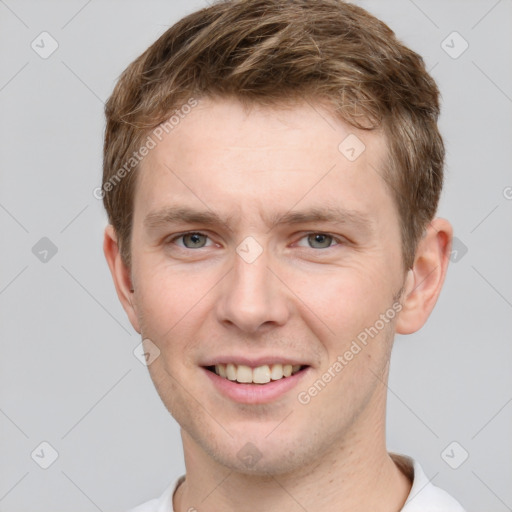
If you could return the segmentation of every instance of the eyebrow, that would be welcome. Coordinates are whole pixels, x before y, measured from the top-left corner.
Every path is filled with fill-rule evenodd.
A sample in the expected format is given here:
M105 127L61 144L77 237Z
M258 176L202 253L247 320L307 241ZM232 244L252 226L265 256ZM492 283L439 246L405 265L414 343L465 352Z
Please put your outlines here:
M290 225L320 222L349 225L365 231L372 231L373 223L366 215L358 211L337 207L315 207L302 211L290 211L283 213L274 214L266 220L266 224L272 229L279 225ZM207 210L201 211L186 207L169 207L150 213L144 218L144 226L149 230L157 229L170 224L178 223L199 224L210 227L221 225L230 226L235 216L222 217L212 211Z

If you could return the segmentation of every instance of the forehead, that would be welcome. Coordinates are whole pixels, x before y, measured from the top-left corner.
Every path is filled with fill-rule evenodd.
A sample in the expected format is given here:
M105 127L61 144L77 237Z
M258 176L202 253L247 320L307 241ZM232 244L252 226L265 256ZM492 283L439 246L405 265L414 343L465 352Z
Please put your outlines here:
M390 197L382 176L387 148L382 132L358 130L336 118L323 105L306 102L279 107L243 106L236 100L226 99L218 100L204 99L167 132L162 134L156 145L142 163L136 190L136 210L147 212L162 208L177 201L193 203L203 209L213 207L235 215L253 209L260 211L277 208L288 210L295 206L318 207L324 203L337 204L349 210L370 210Z
M198 105L180 118L172 115L173 125L167 125L166 133L162 134L163 141L149 156L150 161L157 156L162 156L162 149L167 145L173 145L173 157L177 158L187 157L187 161L198 161L209 158L216 151L219 155L229 149L230 154L239 158L254 150L259 152L263 149L268 150L269 160L285 156L287 161L294 159L298 163L309 156L307 161L316 159L319 154L336 159L343 155L347 161L355 162L360 152L366 161L369 154L377 164L381 153L386 151L384 135L378 130L360 130L344 122L320 103L314 103L310 101L295 102L269 107L254 104L244 105L235 99L225 98L217 99L205 98L198 101ZM345 144L340 145L350 134L351 136ZM356 153L350 153L351 145ZM278 166L281 171L286 166ZM202 151L189 151L198 148ZM274 167L281 162L277 160Z

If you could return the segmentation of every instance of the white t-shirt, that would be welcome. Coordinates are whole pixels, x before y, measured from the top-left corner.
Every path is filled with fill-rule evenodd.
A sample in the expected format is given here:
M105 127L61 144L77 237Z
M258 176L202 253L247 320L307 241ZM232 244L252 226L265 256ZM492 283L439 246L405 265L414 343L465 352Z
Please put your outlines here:
M390 453L390 455L404 473L410 475L413 481L411 490L404 506L400 512L465 512L462 506L452 497L445 491L433 485L428 479L419 463L408 456ZM158 499L154 499L140 505L127 512L174 512L172 501L174 493L177 488L185 479L185 475L178 478L173 484L168 487Z

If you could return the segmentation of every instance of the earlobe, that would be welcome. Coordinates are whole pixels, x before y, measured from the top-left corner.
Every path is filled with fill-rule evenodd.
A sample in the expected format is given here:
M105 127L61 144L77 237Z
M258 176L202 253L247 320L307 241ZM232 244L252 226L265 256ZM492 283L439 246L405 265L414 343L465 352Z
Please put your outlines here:
M140 330L134 297L134 288L132 282L131 273L129 269L122 259L117 240L117 236L112 225L108 225L105 229L103 246L104 254L112 276L118 297L132 325L136 331L140 333Z
M420 329L427 320L433 309L441 291L447 271L453 233L453 229L448 221L437 217L428 226L425 234L418 245L413 266L408 272L406 280L403 307L397 319L396 326L396 332L400 334L410 334Z

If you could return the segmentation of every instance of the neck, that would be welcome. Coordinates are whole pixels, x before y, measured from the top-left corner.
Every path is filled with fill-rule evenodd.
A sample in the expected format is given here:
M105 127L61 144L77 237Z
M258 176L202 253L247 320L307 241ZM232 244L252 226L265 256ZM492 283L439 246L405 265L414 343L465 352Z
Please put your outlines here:
M333 443L331 449L306 465L288 473L282 474L253 475L237 472L218 463L209 456L182 430L182 434L187 472L186 479L174 495L174 511L181 512L196 510L203 512L211 512L221 510L225 512L237 512L254 511L254 504L258 503L258 509L274 512L320 511L325 512L343 511L360 512L371 510L375 512L397 512L401 510L410 491L411 483L392 460L385 447L385 429L382 421L373 420L372 429L358 435L353 433ZM374 416L384 416L374 412Z

